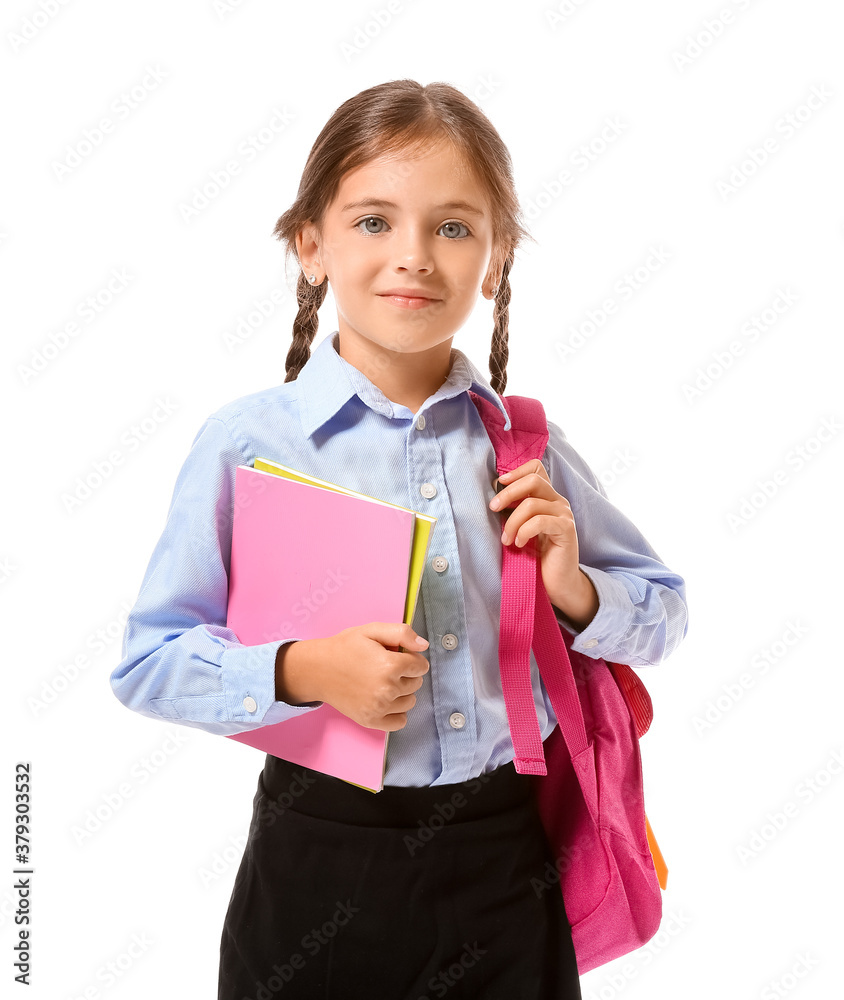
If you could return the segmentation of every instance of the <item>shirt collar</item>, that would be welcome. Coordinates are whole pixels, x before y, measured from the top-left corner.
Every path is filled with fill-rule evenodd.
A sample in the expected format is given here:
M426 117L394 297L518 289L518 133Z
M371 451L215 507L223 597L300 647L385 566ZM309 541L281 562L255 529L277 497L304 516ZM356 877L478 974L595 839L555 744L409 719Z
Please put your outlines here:
M360 371L341 357L336 348L336 342L339 334L336 330L313 348L310 356L297 378L300 418L304 434L309 437L343 407L354 394L370 408L391 418L409 419L407 408L394 403ZM440 388L420 408L420 413L439 400L451 398L470 389L486 398L498 408L504 420L504 430L510 430L509 416L498 394L494 392L489 382L462 351L452 347L450 373Z

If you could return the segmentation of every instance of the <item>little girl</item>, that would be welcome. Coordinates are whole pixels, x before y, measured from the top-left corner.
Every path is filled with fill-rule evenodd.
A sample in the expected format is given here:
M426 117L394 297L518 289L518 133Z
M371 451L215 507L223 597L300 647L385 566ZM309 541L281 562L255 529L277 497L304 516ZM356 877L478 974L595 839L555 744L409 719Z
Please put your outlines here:
M448 84L398 80L369 88L337 108L310 151L295 203L278 221L275 233L299 262L298 309L284 383L226 403L203 422L176 482L168 516L125 630L122 660L110 677L115 695L135 712L220 734L235 734L311 712L326 702L364 726L390 732L384 788L378 794L268 755L259 777L248 839L223 925L218 1000L267 1000L271 997L406 1000L426 998L576 998L582 996L562 893L535 891L553 860L527 776L516 773L498 666L502 544L522 546L533 537L550 601L579 653L638 666L658 663L675 649L686 633L685 589L631 522L611 504L595 475L552 422L546 453L497 481L493 448L469 390L504 410L510 266L523 237L509 154L492 124L470 100ZM437 518L413 624L371 621L323 638L244 646L226 624L235 468L259 456ZM480 295L495 301L490 382L452 342ZM329 281L337 304L339 328L310 351ZM535 706L544 740L558 722L531 656Z

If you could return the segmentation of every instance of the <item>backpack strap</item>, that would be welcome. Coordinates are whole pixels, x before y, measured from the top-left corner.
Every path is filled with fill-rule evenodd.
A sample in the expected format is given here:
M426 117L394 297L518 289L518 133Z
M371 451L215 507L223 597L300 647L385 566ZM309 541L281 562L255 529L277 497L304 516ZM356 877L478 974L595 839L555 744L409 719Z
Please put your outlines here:
M509 727L514 748L514 763L518 773L546 775L547 770L533 692L530 668L530 650L533 643L537 592L534 583L538 569L532 538L523 548L502 547L502 595L499 640L499 661L502 686ZM516 396L500 397L510 419L512 429L504 431L504 419L494 404L470 390L469 394L477 408L494 447L498 475L511 471L530 459L542 457L550 435L544 409L538 400Z
M509 726L514 748L514 764L518 773L547 775L547 768L532 686L530 654L532 648L563 737L573 759L588 746L582 710L575 680L563 638L543 582L533 538L524 547L507 546L502 548L502 589L499 640L499 667ZM544 454L550 436L545 411L540 401L520 396L500 397L510 419L511 429L505 432L502 415L490 401L470 392L494 446L499 475Z
M469 394L478 410L494 448L498 475L511 471L532 458L541 458L545 451L549 438L549 432L544 408L539 400L512 395L500 398L510 418L511 429L504 432L504 421L497 407L484 397L469 390Z

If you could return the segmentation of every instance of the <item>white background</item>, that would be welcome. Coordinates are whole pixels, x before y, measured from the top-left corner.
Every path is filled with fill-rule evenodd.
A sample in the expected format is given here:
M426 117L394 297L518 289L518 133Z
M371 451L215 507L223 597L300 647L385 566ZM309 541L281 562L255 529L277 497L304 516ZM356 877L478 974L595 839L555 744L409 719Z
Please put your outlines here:
M663 929L649 946L583 978L586 999L840 997L842 773L841 678L841 394L842 126L841 13L834 0L740 3L597 0L569 3L394 2L382 26L372 16L387 3L135 2L13 0L2 14L3 176L0 228L4 513L0 537L6 725L3 732L0 939L3 995L25 994L12 980L14 762L33 762L33 998L215 997L220 932L263 758L249 746L131 714L114 698L107 678L120 659L121 628L163 524L177 472L204 417L230 399L282 381L296 300L272 226L293 200L310 145L337 105L367 86L401 77L452 83L480 103L511 150L518 188L536 243L519 252L513 272L508 392L537 396L669 566L687 579L691 628L680 649L661 666L641 670L655 701L656 722L642 743L648 813L670 868ZM492 305L482 300L453 343L487 371ZM233 157L242 171L187 221L181 208ZM275 288L283 300L232 350L224 340ZM67 499L116 447L124 461L69 510ZM237 151L279 112L293 115L250 160ZM87 323L76 309L98 291L109 302ZM115 127L91 148L85 137L105 116ZM336 327L331 299L323 305L318 340ZM587 324L609 296L618 307L603 323ZM115 271L132 276L117 294L103 293ZM629 272L639 287L624 299L614 288ZM76 319L80 329L59 350L60 331Z

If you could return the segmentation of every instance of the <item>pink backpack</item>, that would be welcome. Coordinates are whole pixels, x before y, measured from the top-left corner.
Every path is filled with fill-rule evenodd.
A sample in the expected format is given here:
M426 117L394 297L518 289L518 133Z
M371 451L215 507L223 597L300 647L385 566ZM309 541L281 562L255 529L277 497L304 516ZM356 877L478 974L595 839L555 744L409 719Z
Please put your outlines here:
M629 666L593 659L571 649L572 636L558 624L542 580L533 538L523 548L502 547L502 597L499 653L501 677L517 772L532 775L541 819L556 861L545 885L535 886L537 892L550 891L559 883L570 924L579 972L584 973L640 947L656 933L662 916L661 884L664 889L666 871L645 815L639 737L648 729L652 716L651 700L642 682ZM486 398L470 393L493 443L499 475L543 454L550 436L542 403L520 396L501 397L511 421L511 430L505 433L500 412ZM543 745L531 689L529 656L531 647L559 723Z

